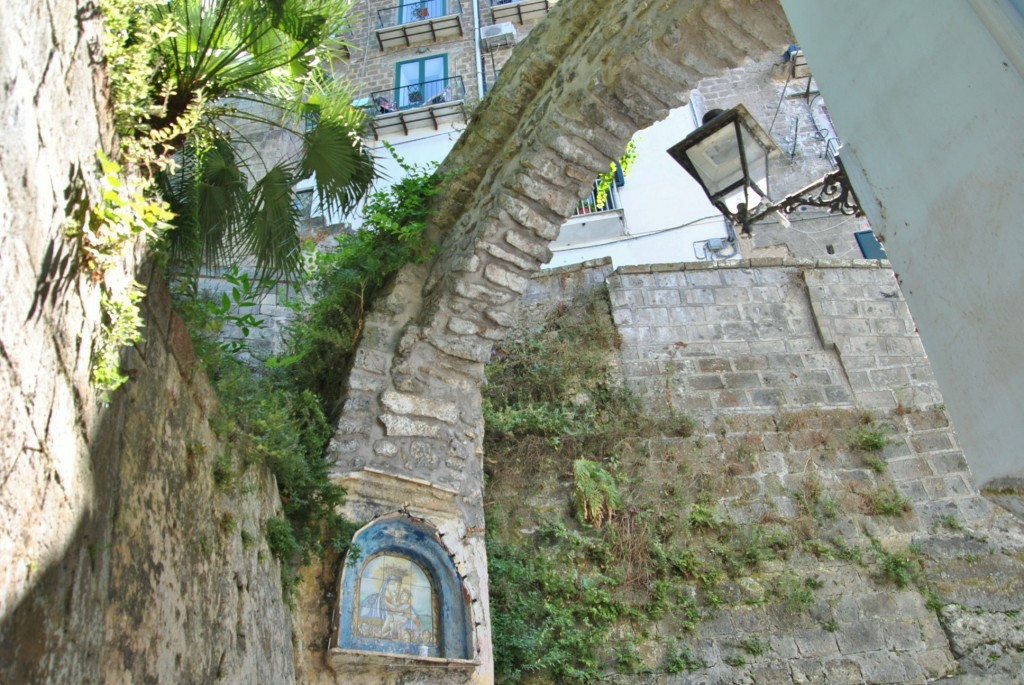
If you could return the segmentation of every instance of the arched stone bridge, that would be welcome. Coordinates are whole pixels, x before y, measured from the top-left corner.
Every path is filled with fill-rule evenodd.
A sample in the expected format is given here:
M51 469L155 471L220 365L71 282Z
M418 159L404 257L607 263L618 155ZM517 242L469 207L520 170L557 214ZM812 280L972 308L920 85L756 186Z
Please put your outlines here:
M444 165L453 175L430 229L442 245L431 264L406 266L390 295L377 302L368 318L350 378L347 399L330 449L335 477L349 489L349 513L365 520L404 506L431 519L464 543L454 549L465 565L471 591L486 600L486 566L483 548L481 384L493 343L503 338L513 320L513 312L532 275L550 258L549 244L597 174L622 153L631 136L687 102L690 90L702 79L782 48L790 41L789 26L777 0L563 0L520 46Z

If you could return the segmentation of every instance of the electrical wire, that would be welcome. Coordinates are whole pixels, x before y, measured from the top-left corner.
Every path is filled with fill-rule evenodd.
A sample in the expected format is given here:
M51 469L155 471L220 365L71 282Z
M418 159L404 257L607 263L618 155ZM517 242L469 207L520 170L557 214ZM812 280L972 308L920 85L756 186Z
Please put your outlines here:
M786 82L781 92L781 95L767 133L771 135L775 123L781 107L781 105L786 96L788 86L792 76L792 69L790 67Z
M461 135L462 131L453 128L451 131L444 131L426 136L409 140L401 141L393 143L389 142L392 147L397 147L435 138L437 137L448 136L455 134ZM373 152L381 151L387 149L382 145L368 148Z

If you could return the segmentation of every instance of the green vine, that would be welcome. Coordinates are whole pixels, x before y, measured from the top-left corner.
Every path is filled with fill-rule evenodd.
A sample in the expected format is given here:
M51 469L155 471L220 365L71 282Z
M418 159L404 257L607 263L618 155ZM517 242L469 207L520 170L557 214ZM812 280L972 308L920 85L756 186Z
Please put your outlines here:
M204 301L193 291L179 291L178 308L187 319L200 356L220 398L213 429L243 457L221 456L212 466L214 480L223 488L238 487L240 473L252 465L265 465L276 475L285 517L266 520L265 533L270 550L282 563L282 583L288 600L298 584L297 567L346 549L355 529L339 514L345 490L330 480L326 448L332 434L331 413L341 400L341 384L361 334L368 304L404 264L427 259L434 250L424 234L430 211L430 199L439 193L440 178L432 168L417 167L394 155L408 175L392 187L373 194L365 206L366 221L361 230L340 236L334 249L312 253L310 273L302 283L306 297L292 307L297 311L284 338L285 352L264 364L245 364L232 355L242 350L214 339L223 324L233 324L242 330L260 325L260 320L236 312L254 303L256 284L235 268L224 275L233 288L218 300Z
M85 191L78 204L79 215L70 217L65 226L65 233L76 244L79 268L100 286L103 323L95 343L91 367L91 383L106 394L121 386L128 378L119 372L120 349L140 340L142 323L138 306L144 292L137 283L108 277L123 260L125 253L140 235L151 240L159 236L172 216L166 203L147 195L148 181L126 174L122 167L100 151L97 155L101 171L98 200L90 202Z
M595 203L598 210L606 208L611 187L615 180L616 169L620 168L624 177L628 177L638 157L637 146L637 137L630 140L621 158L610 163L609 171L601 173L598 177L595 198Z
M336 416L342 393L342 384L359 340L369 305L401 267L410 262L422 263L433 253L433 246L426 237L425 230L430 213L430 199L439 194L442 180L434 165L427 167L409 164L388 145L390 151L406 175L391 187L371 194L364 206L364 222L359 230L340 235L333 249L316 251L311 255L312 267L302 284L306 299L293 305L296 315L289 324L286 335L286 354L270 360L271 367L286 367L296 386L310 390L320 397L325 412L332 417Z
M104 319L92 358L91 371L91 380L94 386L105 392L111 392L121 386L129 378L120 372L120 357L121 349L141 340L142 321L138 305L144 295L144 288L132 280L124 290L110 291L104 289L101 293L101 306Z

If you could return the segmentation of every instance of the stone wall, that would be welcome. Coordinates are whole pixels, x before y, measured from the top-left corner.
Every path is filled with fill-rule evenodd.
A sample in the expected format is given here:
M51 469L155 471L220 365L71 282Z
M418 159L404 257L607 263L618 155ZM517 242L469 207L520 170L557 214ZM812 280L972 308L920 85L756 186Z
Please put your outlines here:
M479 390L492 345L506 334L530 276L551 257L547 246L599 171L621 154L632 135L685 102L691 88L702 78L738 64L751 53L761 56L788 41L788 28L777 4L742 2L727 7L708 1L626 3L562 0L513 53L505 69L516 74L500 81L481 105L445 163L455 174L447 184L427 231L441 241L437 258L424 265L408 265L398 276L393 291L376 302L366 321L350 378L343 412L329 450L335 478L349 489L349 511L378 517L409 503L409 511L444 530L457 564L466 569L465 585L481 612L473 639L478 651L472 681L484 683L492 679L482 501L482 411ZM397 682L417 663L395 659L390 676ZM701 45L692 53L679 47Z
M754 259L720 268L710 264L690 264L680 267L625 267L608 280L614 315L623 336L623 371L628 383L651 402L670 396L673 407L710 421L719 415L767 415L808 409L865 411L891 415L900 432L899 439L890 443L885 454L893 479L918 508L925 528L951 512L973 523L991 515L993 509L970 485L970 474L905 301L887 264L864 260L841 262L801 260Z
M282 599L278 565L268 553L260 526L279 509L274 481L266 472L250 471L236 496L214 488L210 463L231 446L218 442L207 421L216 404L179 317L171 313L166 286L133 252L119 278L135 277L147 287L145 340L126 352L124 367L134 380L108 398L100 397L89 384L91 355L100 324L99 287L75 270L75 256L62 228L66 215L96 187L96 149L112 149L99 42L99 17L94 3L69 0L49 3L6 3L0 10L0 74L5 94L0 103L5 128L0 140L0 240L0 398L3 420L0 468L0 680L5 683L214 682L292 682L291 619Z
M752 259L732 265L676 264L621 268L610 274L607 261L557 269L534 278L524 298L527 314L548 309L584 290L606 287L622 342L618 354L623 378L652 412L673 411L697 419L693 438L647 437L643 458L625 465L630 479L660 488L702 477L720 490L710 503L722 517L748 525L795 526L802 540L786 559L766 563L750 576L733 577L716 588L721 605L705 614L694 631L680 631L672 619L646 626L640 656L654 683L917 683L948 677L955 683L1018 683L1024 675L1020 556L1024 551L1024 525L973 488L968 467L893 273L885 262ZM813 579L819 587L802 611L773 603L771 588L792 577ZM691 674L664 675L665 643L687 644L701 665ZM871 556L879 550L904 555L916 577L903 588ZM909 504L898 516L878 516L868 504L871 493L893 487ZM867 421L886 435L876 460L851 445L850 438ZM811 525L805 517L810 492L833 508ZM524 315L518 326L531 327L532 316ZM861 550L845 558L839 549ZM761 645L754 655L742 645Z

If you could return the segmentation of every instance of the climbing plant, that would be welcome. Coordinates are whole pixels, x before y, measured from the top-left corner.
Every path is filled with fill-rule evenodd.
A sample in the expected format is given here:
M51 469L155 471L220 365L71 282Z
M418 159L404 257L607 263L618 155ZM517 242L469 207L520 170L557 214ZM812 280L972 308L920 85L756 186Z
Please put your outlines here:
M600 210L606 207L612 184L616 182L616 173L621 173L624 179L630 174L638 156L637 147L638 138L633 138L629 142L625 151L619 160L611 162L609 170L599 174L596 185L595 200L596 208Z
M266 534L273 553L284 562L282 576L286 590L296 587L296 567L346 549L354 529L339 513L345 492L329 478L326 450L332 431L332 412L339 404L344 373L359 340L368 303L407 262L425 260L433 251L424 234L432 197L438 194L441 179L434 169L412 166L396 154L396 159L409 176L390 188L373 194L365 206L366 221L360 230L340 236L334 248L311 253L311 267L303 283L308 296L292 305L296 311L284 339L284 352L262 364L244 364L231 354L239 350L216 339L217 328L227 322L243 327L256 323L232 313L236 305L247 303L254 284L235 270L226 274L232 293L207 303L190 294L179 303L220 400L214 427L242 458L218 458L213 465L214 482L233 488L240 482L239 472L253 465L266 465L276 475L286 518L267 521Z

